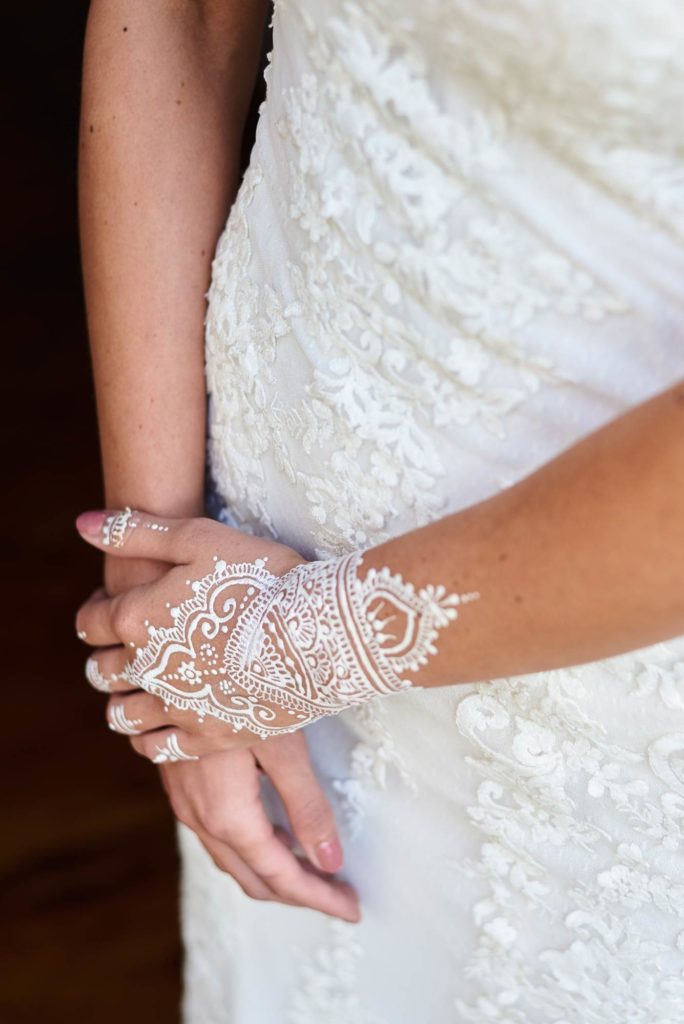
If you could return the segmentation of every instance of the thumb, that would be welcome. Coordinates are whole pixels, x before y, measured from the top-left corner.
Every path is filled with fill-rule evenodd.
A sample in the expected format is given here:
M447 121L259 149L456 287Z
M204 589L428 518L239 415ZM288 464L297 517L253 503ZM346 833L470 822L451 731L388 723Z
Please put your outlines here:
M76 528L83 539L108 554L118 557L151 559L169 563L176 563L179 544L180 526L187 520L156 517L127 507L120 510L101 510L82 513L76 520Z
M311 863L323 871L333 873L342 868L343 854L332 809L321 786L313 772L304 736L301 732L275 737L258 745L258 759L283 802L293 831Z

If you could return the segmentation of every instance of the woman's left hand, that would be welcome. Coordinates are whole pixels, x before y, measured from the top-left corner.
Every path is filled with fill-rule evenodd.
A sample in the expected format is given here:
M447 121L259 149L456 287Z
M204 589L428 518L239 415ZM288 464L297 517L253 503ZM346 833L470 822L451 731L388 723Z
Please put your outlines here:
M157 763L184 760L301 728L321 717L406 688L435 650L437 632L457 617L457 605L479 594L450 595L442 585L417 589L386 567L359 572L365 554L357 551L332 560L306 561L292 549L271 541L255 538L210 520L157 520L126 508L122 513L87 513L77 521L83 537L105 550L172 564L162 578L112 598L97 593L77 614L77 629L99 647L118 644L118 648L96 652L87 672L94 686L122 692L109 705L109 722L114 730L138 737L132 745ZM145 691L126 695L132 688Z
M255 716L263 718L264 734L286 732L293 722L283 710L254 697L222 674L223 649L240 613L259 593L260 582L245 575L227 589L216 569L226 565L263 565L256 575L279 577L306 559L290 548L266 538L259 538L208 519L164 520L128 510L117 513L101 512L85 513L76 522L82 537L110 555L153 559L168 563L168 572L158 579L110 598L100 587L77 612L76 625L79 637L96 648L88 661L86 674L93 687L112 694L106 711L110 729L128 736L135 750L158 764L194 759L207 753L253 745L258 736L252 729ZM226 701L233 708L232 723L215 713L208 703L213 687L227 690ZM154 648L144 679L136 675L135 665ZM153 678L160 684L157 694L145 690ZM164 643L153 644L164 633Z

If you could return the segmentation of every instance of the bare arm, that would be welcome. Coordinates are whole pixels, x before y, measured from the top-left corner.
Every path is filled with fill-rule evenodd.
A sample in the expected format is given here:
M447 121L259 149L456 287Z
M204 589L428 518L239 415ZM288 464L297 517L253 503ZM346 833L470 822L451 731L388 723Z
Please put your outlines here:
M184 583L172 570L158 583L114 600L105 599L81 608L78 621L96 638L118 637L141 649L101 668L112 683L110 714L119 715L120 695L133 685L146 692L122 697L141 728L132 745L147 757L155 757L155 728L175 729L185 756L196 757L274 736L413 683L427 687L486 681L599 660L684 635L684 381L603 426L500 494L365 551L307 563L293 550L201 519L167 519L161 524L138 512L97 511L82 516L77 523L84 538L125 560L145 554L183 566ZM179 643L193 658L179 667L170 654ZM204 625L220 640L203 653ZM149 621L158 627L151 636L143 624ZM208 719L199 727L195 720L199 712Z
M265 16L265 0L92 0L85 49L79 178L82 255L107 503L141 505L160 515L199 515L202 509L205 451L204 312L212 255L238 184L241 137L254 81ZM193 765L163 766L164 782L176 815L198 834L216 862L253 897L297 903L352 920L357 916L356 898L348 887L309 874L276 836L261 804L255 756L242 752L227 765L222 758L199 770ZM263 752L262 763L280 793L295 833L312 862L331 872L340 867L341 855L332 812L311 770L303 736L294 743L276 742ZM108 558L105 565L107 590L114 595L164 572L163 561L141 558L123 562Z
M438 652L414 679L424 686L476 681L528 673L597 660L684 634L684 381L631 410L573 446L512 487L490 499L370 550L363 561L367 566L389 566L417 586L441 583L454 592L477 591L481 597L461 609L457 620L439 634Z
M106 495L108 503L136 503L164 514L198 514L202 505L205 417L203 346L204 305L214 247L237 187L241 135L255 76L265 8L261 0L240 0L170 3L166 0L94 0L90 10L85 49L80 158L80 214L85 289L96 389Z

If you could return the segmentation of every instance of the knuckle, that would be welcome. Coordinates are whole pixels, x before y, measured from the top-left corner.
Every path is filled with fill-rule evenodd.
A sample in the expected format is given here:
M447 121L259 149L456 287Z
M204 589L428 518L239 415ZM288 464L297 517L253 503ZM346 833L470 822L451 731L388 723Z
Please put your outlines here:
M203 537L203 533L201 525L204 520L196 519L187 519L177 526L176 539L180 548L184 550L192 550L202 543Z
M136 631L138 624L138 620L134 608L133 601L126 593L114 599L112 611L112 624L115 634L121 638L130 636Z
M170 798L170 805L175 818L182 824L191 829L194 823L193 816L186 805L172 795Z
M281 882L272 885L273 890L280 900L281 899L289 903L301 903L301 896L297 892L293 885Z
M142 737L132 737L130 740L131 747L137 754L153 763L155 752L154 743L144 736Z
M209 855L212 861L218 870L226 874L231 874L227 866L222 857L217 853L209 850Z
M95 656L90 655L85 664L85 677L89 684L95 689L102 693L111 693L111 684L103 672L99 663Z
M261 901L267 899L266 893L257 886L250 882L243 880L236 876L234 868L217 852L211 851L209 855L216 868L223 873L232 877L245 896L252 900Z
M202 819L202 825L206 832L214 838L222 842L229 843L232 837L232 831L230 823L226 818L224 813L220 810L212 810L205 813Z
M216 521L208 517L204 516L196 519L195 522L201 536L205 537L206 539L215 538L218 532L222 531L222 526Z
M217 531L221 526L205 516L187 520L180 525L178 537L181 545L188 550L195 550L214 545L217 539Z
M180 548L184 548L192 543L193 535L193 520L184 520L175 526L174 535L174 539L176 543Z
M300 833L318 836L329 831L332 821L332 814L325 799L317 796L304 801L295 808L291 810L292 822Z
M252 900L260 902L265 902L269 898L266 893L246 883L242 884L238 882L241 889L246 896Z
M74 631L77 638L82 642L91 646L91 642L86 631L86 626L87 616L80 608L74 619Z

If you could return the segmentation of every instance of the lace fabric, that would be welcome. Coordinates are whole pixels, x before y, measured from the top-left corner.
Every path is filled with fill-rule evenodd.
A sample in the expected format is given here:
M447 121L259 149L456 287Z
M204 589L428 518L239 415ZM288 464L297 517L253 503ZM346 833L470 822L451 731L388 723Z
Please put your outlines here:
M206 337L211 471L228 522L287 541L311 558L346 554L486 498L521 478L584 435L684 376L684 148L675 127L684 96L684 12L677 0L594 2L590 0L450 0L349 2L278 0L268 87L250 165L215 254ZM594 664L459 687L400 693L309 727L311 755L344 829L347 876L360 890L365 920L348 928L291 908L251 904L211 863L193 837L183 833L187 959L186 1020L192 1024L342 1024L461 1024L673 1024L684 1019L684 771L684 642L682 638ZM275 821L283 812L265 783Z

